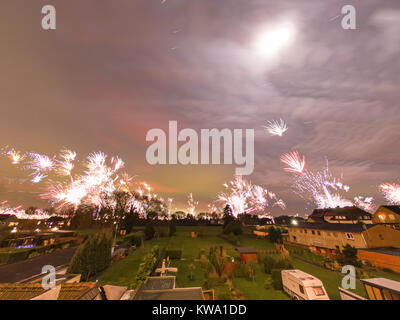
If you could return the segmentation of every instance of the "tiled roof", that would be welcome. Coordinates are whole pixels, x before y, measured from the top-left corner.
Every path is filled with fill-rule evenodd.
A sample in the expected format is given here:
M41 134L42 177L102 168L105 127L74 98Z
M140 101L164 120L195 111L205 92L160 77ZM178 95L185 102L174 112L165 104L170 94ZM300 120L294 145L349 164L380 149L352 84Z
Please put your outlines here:
M373 224L351 224L345 223L347 224L335 223L309 223L305 222L307 223L300 223L297 225L292 225L288 227L291 228L309 229L326 230L333 231L352 232L358 232L360 233L370 228L376 226Z
M41 284L29 284L25 285L13 284L0 284L0 300L29 300L45 292Z
M178 288L166 290L147 290L141 291L136 294L133 299L136 300L204 300L204 296L201 287L196 287L194 288Z
M58 297L58 300L92 300L99 294L99 290L95 283L87 282L89 283L66 284L62 284L60 293Z
M357 217L371 216L369 213L357 207L345 207L343 208L335 208L319 209L315 209L311 215L310 214L310 218L321 218L325 216L344 216L348 218L355 219L359 218Z

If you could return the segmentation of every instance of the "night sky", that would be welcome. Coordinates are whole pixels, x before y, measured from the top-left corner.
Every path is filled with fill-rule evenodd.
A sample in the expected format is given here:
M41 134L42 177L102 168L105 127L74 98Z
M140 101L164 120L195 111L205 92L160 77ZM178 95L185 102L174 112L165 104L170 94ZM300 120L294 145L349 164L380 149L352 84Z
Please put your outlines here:
M129 173L149 182L159 194L174 197L178 208L185 208L186 195L191 192L199 204L199 212L223 189L222 183L232 179L235 166L217 165L175 165L153 166L146 163L145 153L149 144L145 139L147 131L153 128L168 129L168 120L177 120L179 129L246 128L255 130L255 171L248 179L271 189L287 203L287 210L272 208L274 214L310 213L312 207L291 191L292 179L279 159L282 154L295 149L306 156L308 169L323 169L327 158L332 172L339 176L343 173L343 181L351 187L348 198L358 195L373 196L378 204L385 202L377 189L381 182L395 182L399 178L400 104L400 0L322 1L318 0L165 0L96 0L74 1L2 0L0 4L1 69L0 86L0 146L9 145L19 150L56 154L64 147L77 151L80 160L95 150L122 157ZM47 205L37 199L45 184L18 183L15 179L26 176L2 157L0 161L0 200L8 200L13 205ZM261 34L283 22L290 22L295 28L295 36L277 55L270 57L260 54L253 46ZM54 32L41 30L41 7L52 3L57 8L57 28ZM355 5L357 12L357 30L344 30L341 26L341 7L346 4ZM268 136L262 127L269 120L281 118L287 122L289 129L283 137Z

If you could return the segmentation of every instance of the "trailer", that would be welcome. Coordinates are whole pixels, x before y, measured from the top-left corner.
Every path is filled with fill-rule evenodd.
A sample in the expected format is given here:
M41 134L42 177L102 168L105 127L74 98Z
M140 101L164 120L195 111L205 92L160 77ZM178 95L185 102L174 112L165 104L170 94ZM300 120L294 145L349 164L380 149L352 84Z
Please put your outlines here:
M283 289L292 299L297 300L329 300L329 296L327 294L322 282L317 278L300 270L294 269L296 270L282 270L281 272Z

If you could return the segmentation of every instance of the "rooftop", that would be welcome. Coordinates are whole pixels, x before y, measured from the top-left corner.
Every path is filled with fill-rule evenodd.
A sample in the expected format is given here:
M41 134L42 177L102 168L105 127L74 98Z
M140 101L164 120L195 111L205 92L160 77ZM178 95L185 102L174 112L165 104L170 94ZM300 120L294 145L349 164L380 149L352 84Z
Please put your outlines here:
M204 300L204 296L201 287L183 288L175 288L176 278L175 276L174 276L158 277L148 277L145 282L139 285L133 296L133 300Z
M376 224L363 224L359 223L355 224L350 224L328 223L327 222L321 223L314 223L306 222L304 223L299 223L296 225L291 225L287 227L292 228L308 229L325 230L331 231L350 232L356 232L360 233L372 227L376 226Z
M400 293L400 282L384 278L374 278L370 279L361 279L362 282L366 284L369 284L375 287L384 288Z

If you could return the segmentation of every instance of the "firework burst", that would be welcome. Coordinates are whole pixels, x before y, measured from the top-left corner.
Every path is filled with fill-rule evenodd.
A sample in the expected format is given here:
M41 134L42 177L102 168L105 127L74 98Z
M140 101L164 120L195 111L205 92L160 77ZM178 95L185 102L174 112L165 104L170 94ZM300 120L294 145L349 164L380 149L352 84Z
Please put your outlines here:
M400 184L384 183L379 186L379 188L385 197L388 202L393 205L399 205L400 203Z
M278 136L282 137L284 133L289 129L283 119L281 119L278 121L276 120L268 121L267 125L262 127L271 135L274 136Z
M236 176L234 180L223 184L226 189L226 191L218 195L217 200L223 206L230 205L233 214L236 218L240 214L246 213L257 214L263 213L272 201L272 206L279 206L283 209L286 207L282 199L278 199L274 193L269 191L263 187L258 185L254 185L244 179L240 176Z
M281 156L280 161L289 166L286 168L284 168L285 171L294 173L301 174L305 171L306 162L305 160L305 156L300 156L297 150L283 155Z

